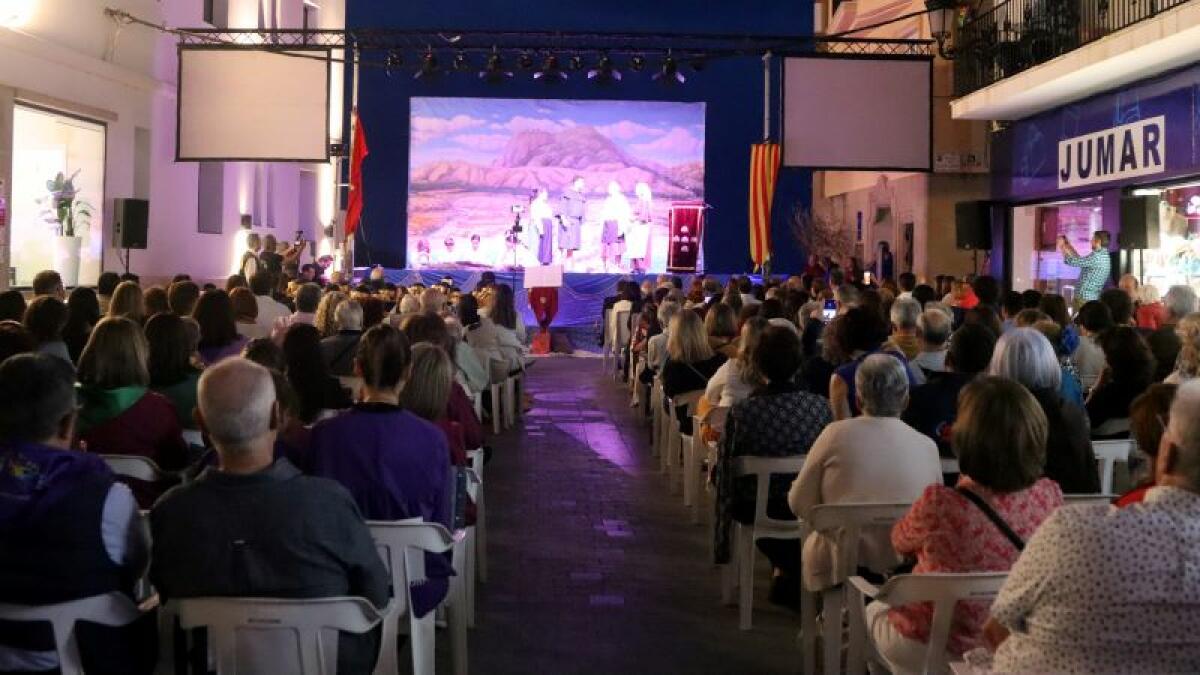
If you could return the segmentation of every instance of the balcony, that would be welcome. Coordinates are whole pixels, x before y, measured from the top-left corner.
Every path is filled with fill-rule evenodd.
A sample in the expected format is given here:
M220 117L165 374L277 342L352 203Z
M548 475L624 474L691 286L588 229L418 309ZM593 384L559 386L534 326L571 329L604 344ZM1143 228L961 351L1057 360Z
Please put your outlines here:
M1114 90L1200 61L1200 0L1009 0L987 10L956 31L954 60L956 97L951 102L951 115L956 120L1016 120L1076 102L1098 93Z

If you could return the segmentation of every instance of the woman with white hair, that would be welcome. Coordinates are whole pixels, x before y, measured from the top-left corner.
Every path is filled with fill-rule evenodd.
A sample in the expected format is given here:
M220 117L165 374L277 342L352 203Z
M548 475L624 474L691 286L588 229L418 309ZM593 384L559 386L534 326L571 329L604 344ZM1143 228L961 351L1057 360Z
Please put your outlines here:
M1060 391L1063 374L1053 346L1041 332L1032 328L1014 328L1003 334L996 345L987 374L1016 381L1024 386L1035 397L1047 418L1049 428L1044 476L1058 482L1065 494L1098 493L1100 488L1087 415L1081 407L1063 398Z
M898 418L907 406L909 395L909 377L905 364L890 354L873 354L862 360L855 373L856 398L863 415L831 423L815 441L788 495L789 506L799 519L808 520L816 507L824 504L854 502L914 502L929 484L941 484L942 474L938 450L932 439L918 432ZM837 535L829 533L812 533L804 543L802 569L804 585L809 591L819 591L842 582L855 570L838 569ZM901 562L892 548L887 527L866 532L859 542L860 564L878 572L887 572Z

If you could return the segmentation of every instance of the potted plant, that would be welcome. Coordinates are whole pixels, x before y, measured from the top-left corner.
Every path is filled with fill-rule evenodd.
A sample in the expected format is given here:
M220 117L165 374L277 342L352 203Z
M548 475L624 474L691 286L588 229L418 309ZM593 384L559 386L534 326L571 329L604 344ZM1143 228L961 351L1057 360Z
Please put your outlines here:
M38 201L43 207L43 220L54 227L54 268L62 276L65 286L77 286L83 237L90 225L94 207L86 201L78 198L78 191L74 182L81 170L77 170L68 178L61 171L53 179L46 182L48 194Z

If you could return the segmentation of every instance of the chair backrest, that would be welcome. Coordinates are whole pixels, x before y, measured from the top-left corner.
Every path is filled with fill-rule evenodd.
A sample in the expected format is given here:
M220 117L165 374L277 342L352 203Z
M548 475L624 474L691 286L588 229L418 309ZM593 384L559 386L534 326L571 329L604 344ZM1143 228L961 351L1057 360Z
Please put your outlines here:
M202 432L197 429L184 429L182 432L183 439L191 446L199 447L203 448L205 445Z
M782 528L799 528L798 521L785 521L769 518L767 513L770 479L772 475L784 475L799 474L806 457L802 454L788 457L770 457L742 456L733 458L733 471L735 476L756 476L755 527L764 526Z
M359 634L372 630L381 620L381 613L364 598L344 597L301 599L204 597L178 600L179 619L182 629L207 628L209 646L216 658L217 675L263 672L296 673L302 675L335 675L337 659L337 631Z
M612 345L614 336L613 329L612 315L613 311L611 307L604 310L603 325L603 346L607 349Z
M1134 442L1130 440L1109 440L1107 441L1094 441L1092 445L1097 462L1097 468L1099 472L1101 485L1101 492L1107 494L1112 492L1112 487L1115 462L1127 462L1134 448Z
M619 351L629 343L630 339L629 321L630 311L626 310L612 312L612 323L611 334L613 337L613 347L614 351Z
M702 421L708 424L713 430L723 433L731 408L728 406L715 406L709 409Z
M956 474L960 473L960 467L957 459L953 458L940 458L941 470L942 474Z
M357 400L364 384L363 378L356 376L339 376L338 378L342 387L349 391L352 399Z
M81 621L108 626L125 626L139 618L140 614L137 608L127 596L117 592L113 592L56 604L32 606L8 604L0 604L0 619L23 622L49 622L52 627L61 675L82 675L83 671L75 635L76 622Z
M156 482L164 478L164 474L155 462L144 456L130 455L107 455L100 455L116 475L151 482Z
M670 406L672 409L682 407L686 407L686 416L690 417L694 416L699 400L704 395L704 390L701 389L678 394L670 399Z
M1116 495L1106 494L1068 494L1063 496L1064 500L1064 505L1087 505L1100 504L1111 505L1116 498Z
M934 610L923 672L932 673L947 671L946 648L956 603L961 600L989 601L995 598L1007 577L1008 572L982 572L978 573L939 573L898 575L891 578L882 586L875 598L890 607L896 607L923 602L933 602Z
M395 618L406 613L408 609L409 593L400 591L410 589L412 584L423 582L425 578L424 552L443 553L453 548L456 538L442 524L425 522L419 518L397 521L366 521L381 558L390 574L394 597L388 618Z
M843 579L856 573L858 567L859 541L864 529L890 528L907 514L911 507L911 502L890 502L886 503L839 503L823 504L814 508L807 523L812 531L821 532L837 541L838 565L836 578Z

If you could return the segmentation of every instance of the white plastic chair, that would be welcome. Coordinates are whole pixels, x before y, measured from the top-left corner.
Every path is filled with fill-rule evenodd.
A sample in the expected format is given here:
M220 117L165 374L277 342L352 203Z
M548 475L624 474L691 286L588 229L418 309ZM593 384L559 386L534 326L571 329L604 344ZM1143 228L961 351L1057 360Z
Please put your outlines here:
M837 578L844 579L856 574L859 564L859 548L864 529L889 529L911 510L911 503L903 502L885 503L854 503L824 504L814 509L807 524L810 530L835 539L838 557L835 570ZM842 608L849 605L847 584L839 584L821 592L824 621L823 632L823 671L829 673L838 672L840 664L842 639ZM815 673L816 627L816 593L804 590L801 597L803 673ZM848 673L861 673L865 665L863 646L865 637L859 629L862 625L851 622L847 665Z
M1118 496L1110 494L1067 494L1063 496L1064 500L1064 505L1094 505L1098 504L1111 505Z
M516 421L522 414L522 403L518 399L518 393L523 390L524 373L515 373L506 377L503 386L503 397L504 421L506 426L511 427L515 425Z
M411 610L411 584L426 579L424 553L444 553L451 550L464 534L459 532L453 535L440 524L423 522L417 518L403 521L366 521L369 529L392 580L393 599L383 616L382 648L376 673L394 675L398 667L398 655L396 641L402 616L408 615L411 646L414 675L433 675L435 668L435 613L431 611L418 619ZM456 635L455 639L465 640L465 635ZM465 650L462 664L465 673ZM452 582L451 593L455 590Z
M705 474L700 471L703 457L715 461L715 444L704 442L702 435L698 441L696 435L701 433L702 424L706 424L715 429L722 430L730 408L717 406L709 409L704 416L693 416L693 436L682 436L684 464L684 492L685 506L690 507L692 524L699 524L701 520L701 502L703 501Z
M363 387L363 378L356 376L339 376L338 378L342 387L348 390L352 400L357 401Z
M958 461L956 458L940 458L941 470L942 474L956 474L960 473L960 469Z
M184 429L182 432L182 436L185 442L192 446L203 448L205 445L202 432L197 429Z
M167 474L160 469L157 464L147 457L135 455L110 455L106 454L101 456L115 474L125 477L150 482L157 482L166 478Z
M669 467L680 467L681 481L676 481L673 473L669 473L670 490L673 494L682 483L684 505L689 508L693 505L694 499L689 486L695 483L690 480L693 467L698 473L698 467L689 466L692 445L692 436L683 434L682 429L682 421L675 412L676 407L684 408L684 419L692 422L700 398L705 393L702 389L676 395L672 400L671 421L673 435L670 450ZM693 434L697 431L693 426Z
M934 608L923 672L928 673L943 673L948 671L948 656L946 650L956 603L961 600L991 601L999 592L1008 575L1008 572L983 572L979 573L941 573L896 575L880 587L876 587L861 577L850 577L851 597L851 624L858 623L858 629L868 636L875 661L883 663L870 632L866 627L863 594L891 608L922 602L933 602Z
M612 326L612 315L613 311L611 307L603 311L602 342L602 348L601 352L602 358L602 372L607 372L607 362L611 354L611 347L613 339Z
M660 380L656 377L651 385L650 394L651 438L651 455L657 457L662 453L662 441L664 418L664 398Z
M269 668L269 672L292 673L300 675L335 675L337 659L337 631L361 634L374 629L381 621L381 612L365 599L357 597L339 597L303 599L204 597L177 600L180 625L183 629L207 628L209 646L215 656L217 675L231 675ZM247 651L252 654L253 665L239 664L239 658L247 656ZM254 645L248 649L239 649L239 641L245 646Z
M734 586L739 588L739 629L751 630L753 597L755 543L760 539L802 539L805 533L805 526L800 520L777 520L767 516L770 477L774 475L799 474L806 457L799 455L790 457L736 457L733 461L733 472L735 477L756 476L756 499L754 523L750 526L734 521L731 563L723 569L722 598L727 605L731 600Z
M473 496L476 508L475 543L473 549L479 581L486 584L488 577L487 552L487 536L484 479L484 450L480 448L468 452L467 456L471 464L471 468L479 482L477 494Z
M64 675L84 675L75 632L76 622L81 621L109 626L125 626L138 619L140 614L133 602L126 596L117 592L113 592L70 601L47 605L30 605L0 604L0 619L25 622L49 622L52 627L60 672Z
M1116 462L1127 462L1134 449L1134 440L1109 440L1107 441L1094 441L1092 445L1097 462L1101 485L1101 493L1108 494L1112 492L1114 468Z
M623 347L627 345L630 338L628 324L630 310L614 311L610 309L606 313L605 345L602 358L602 366L607 369L607 359L611 356L614 363L614 376L619 380L620 370L620 354Z

